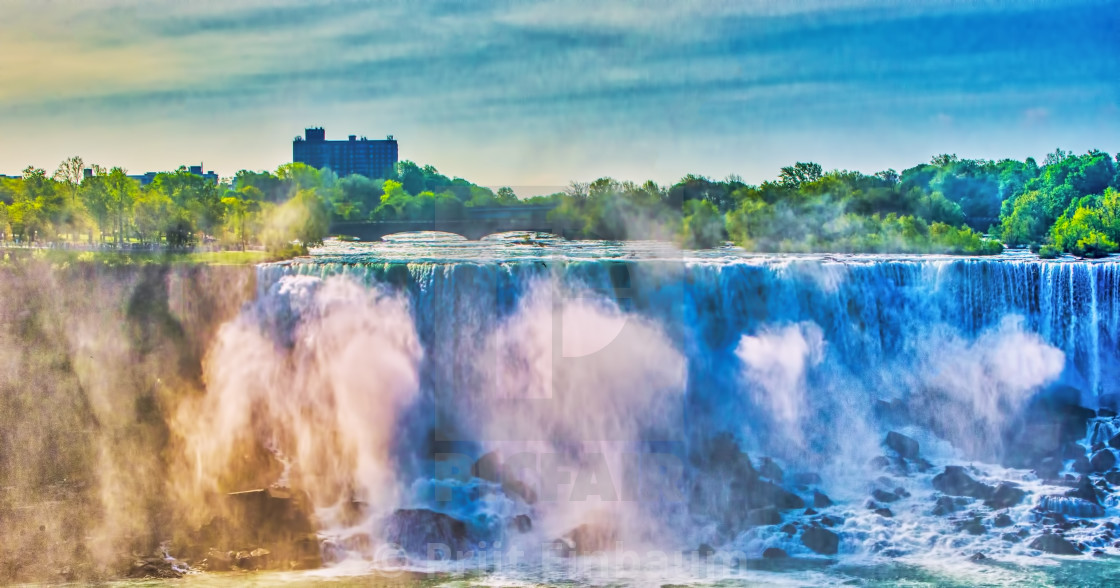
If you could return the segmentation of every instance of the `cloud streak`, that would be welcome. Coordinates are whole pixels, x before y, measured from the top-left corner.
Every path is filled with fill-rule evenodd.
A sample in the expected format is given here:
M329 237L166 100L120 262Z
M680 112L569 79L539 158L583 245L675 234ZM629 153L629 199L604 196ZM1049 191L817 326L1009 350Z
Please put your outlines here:
M197 108L235 120L269 113L277 119L356 126L341 117L358 113L393 122L391 131L424 138L434 123L445 129L446 150L469 149L480 130L518 147L548 142L549 138L519 135L516 128L579 130L580 134L631 133L644 129L678 133L677 145L725 140L738 132L766 130L766 142L782 143L783 133L816 128L827 134L860 128L872 120L889 127L920 126L943 114L960 123L990 120L992 112L1008 112L1000 121L1017 120L1027 108L1047 109L1050 122L1071 124L1115 104L1117 60L1112 34L1120 19L1102 2L964 3L841 2L735 3L622 2L591 10L583 3L511 1L480 6L448 2L271 1L178 3L113 0L92 6L69 1L42 5L16 0L13 17L0 24L0 36L17 49L0 51L0 71L21 82L0 88L0 114L22 119L24 125L51 123L64 115L112 119L124 116L173 117L181 108ZM1025 102L1023 95L1051 96L1051 103ZM373 135L382 129L353 128ZM255 167L256 160L230 165Z

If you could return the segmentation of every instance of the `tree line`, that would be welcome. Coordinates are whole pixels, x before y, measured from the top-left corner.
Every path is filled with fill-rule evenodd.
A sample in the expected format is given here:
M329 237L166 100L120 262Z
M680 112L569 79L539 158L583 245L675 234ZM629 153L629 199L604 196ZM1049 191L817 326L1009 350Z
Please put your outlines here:
M930 161L899 172L890 169L872 174L841 170L824 171L819 164L804 161L781 169L777 179L750 186L734 175L722 181L691 175L666 188L649 181L642 185L605 178L586 184L573 184L565 192L538 199L556 204L550 219L567 236L614 239L673 238L687 247L712 247L728 239L748 250L775 252L897 252L971 254L994 254L1009 246L1028 247L1045 257L1068 253L1088 258L1120 251L1120 157L1093 149L1080 156L1060 149L1048 155L1040 166L1036 161L962 159L952 154L936 155Z
M262 247L278 253L296 253L323 241L332 221L447 219L466 218L471 207L543 205L554 207L547 217L557 233L570 238L610 239L671 239L690 248L715 247L729 240L749 250L783 252L891 252L985 254L1002 252L1003 245L1028 246L1047 257L1066 252L1081 256L1101 256L1120 249L1120 157L1094 150L1080 156L1057 149L1040 165L1034 160L972 160L944 154L904 171L887 170L873 174L840 170L824 171L820 164L801 162L781 169L777 179L752 186L733 175L721 181L691 174L670 186L602 178L589 183L574 183L554 194L520 200L508 186L495 191L408 161L399 162L387 178L345 177L297 163L281 165L275 172L242 170L230 179L215 183L184 168L156 175L144 186L120 168L88 167L76 156L63 161L53 174L28 166L20 178L0 179L0 230L8 240L83 242L110 247L151 246L187 249L202 244L226 248Z
M467 206L512 205L520 203L509 187L493 191L460 179L449 179L430 166L421 167L409 161L399 163L388 178L372 179L356 175L340 178L329 169L316 169L301 163L282 164L275 172L241 170L232 178L216 183L181 166L177 171L156 174L146 186L119 167L87 166L79 156L64 160L53 173L29 165L19 178L0 178L0 240L45 243L82 243L116 248L143 246L188 249L201 245L233 249L261 247L280 254L297 253L322 242L333 220L392 220L431 218L437 213L446 218L462 218Z

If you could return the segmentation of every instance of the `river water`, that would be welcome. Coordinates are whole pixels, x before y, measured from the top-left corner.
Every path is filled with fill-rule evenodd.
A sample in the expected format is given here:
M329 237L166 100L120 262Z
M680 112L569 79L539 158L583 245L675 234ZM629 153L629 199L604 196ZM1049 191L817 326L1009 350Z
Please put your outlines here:
M1023 251L991 257L747 254L732 247L686 253L657 242L571 242L534 234L496 236L477 242L430 234L401 236L387 243L329 243L306 258L258 267L256 300L221 331L207 367L207 397L192 441L202 464L225 464L224 442L252 427L286 465L280 481L305 490L316 509L327 567L307 572L191 575L187 581L206 585L324 583L687 585L973 585L977 584L1102 585L1120 581L1119 554L1102 527L1120 512L1111 493L1102 497L1104 516L1063 532L1086 550L1079 556L1046 555L1028 545L1044 528L1032 511L1040 497L1068 491L1069 482L1041 479L1028 468L1007 467L1022 413L1039 397L1055 394L1089 408L1116 408L1120 385L1120 265L1113 261L1043 260ZM732 439L761 473L808 502L820 491L835 504L819 507L839 539L834 554L811 549L803 538L814 513L784 507L779 521L742 525L726 512L735 500L703 470L719 436ZM974 500L953 517L930 513L938 496L930 480L947 465L970 465L970 476L985 483L1013 482L1027 498L1003 511L1010 523L993 524L996 512ZM442 514L464 525L469 551L440 562L399 544L432 539L416 520L388 539L383 522L401 507ZM914 438L928 467L884 473L875 463L890 429ZM580 527L611 529L595 554L558 558L554 541ZM475 458L496 451L534 494L471 471ZM896 491L888 517L866 504L876 489ZM1107 415L1088 424L1113 433L1116 426ZM344 516L346 502L364 505L361 517ZM767 548L781 548L787 559L762 559ZM966 518L976 517L979 533L960 531ZM199 478L220 476L200 465Z

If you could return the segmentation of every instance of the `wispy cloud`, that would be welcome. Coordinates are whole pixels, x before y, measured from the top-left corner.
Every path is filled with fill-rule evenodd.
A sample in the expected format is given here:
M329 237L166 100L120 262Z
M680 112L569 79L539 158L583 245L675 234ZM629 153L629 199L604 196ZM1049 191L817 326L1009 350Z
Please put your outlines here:
M1049 118L1050 114L1049 109L1042 107L1033 107L1026 109L1023 113L1023 118L1026 123L1031 124L1036 124L1044 122Z
M766 140L780 141L783 132L816 127L826 134L869 124L926 126L946 116L961 124L1010 122L1029 108L1046 108L1052 117L1084 107L1098 113L1117 100L1115 32L1120 18L1105 2L873 2L869 0L764 2L618 2L593 6L572 0L465 3L449 1L230 1L106 0L98 3L13 0L12 17L0 21L0 72L20 83L0 85L0 114L45 124L62 115L90 117L159 116L182 107L199 108L234 119L267 111L286 116L367 110L409 131L438 123L452 144L467 150L479 129L503 129L510 143L546 143L549 138L519 135L518 128L549 130L577 125L607 125L588 133L676 132L678 149L752 129L772 134Z

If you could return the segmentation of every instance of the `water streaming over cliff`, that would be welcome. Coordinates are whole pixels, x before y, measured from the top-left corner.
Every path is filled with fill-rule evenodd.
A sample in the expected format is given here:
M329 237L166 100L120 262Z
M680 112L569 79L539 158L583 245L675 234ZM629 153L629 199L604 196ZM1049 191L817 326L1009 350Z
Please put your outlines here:
M728 250L684 254L650 244L573 243L521 240L474 243L435 240L371 245L330 245L311 258L259 267L257 300L222 337L226 351L210 356L208 389L216 415L236 397L271 408L253 413L253 430L301 469L315 463L306 488L343 553L373 558L386 514L395 508L431 509L466 523L466 535L495 551L580 536L579 527L606 534L598 546L680 552L708 542L755 558L767 547L780 546L792 554L815 555L778 526L729 524L699 474L718 433L729 432L767 479L764 461L782 465L786 486L807 499L820 489L851 508L839 511L842 557L914 557L927 551L959 554L975 548L1012 557L1030 552L1025 546L991 537L961 539L951 523L929 517L930 479L943 463L990 463L972 474L983 481L1010 480L1040 497L1053 490L1027 470L1005 470L1016 421L1037 397L1064 386L1079 391L1082 406L1115 406L1119 389L1117 347L1120 332L1120 263L1040 260L1019 253L990 258L859 256L752 256ZM870 488L887 484L874 463L886 431L894 426L922 442L922 452L938 469L901 475L895 516L887 519L862 508ZM518 464L516 483L480 474L474 460L490 451ZM243 352L256 346L249 336L273 341L262 388L250 381L262 363ZM378 503L358 523L330 517L350 499ZM205 420L196 433L210 442L247 425ZM1033 500L1009 511L1016 523L1028 521ZM531 518L532 532L511 531L518 514ZM905 420L890 413L905 406ZM211 453L203 463L224 463Z

